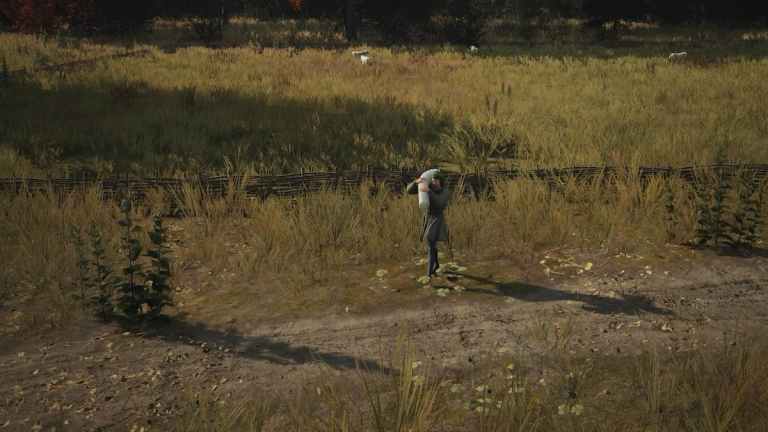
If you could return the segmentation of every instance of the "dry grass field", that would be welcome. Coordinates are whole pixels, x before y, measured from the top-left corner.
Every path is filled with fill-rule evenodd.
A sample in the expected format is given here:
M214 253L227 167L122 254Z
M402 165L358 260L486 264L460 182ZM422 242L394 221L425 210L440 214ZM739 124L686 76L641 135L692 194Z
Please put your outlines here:
M700 190L681 180L657 178L644 182L630 174L582 182L568 179L555 188L529 178L500 183L492 200L455 196L447 215L453 242L440 248L449 272L426 285L418 280L425 268L416 199L364 184L352 193L326 190L292 199L248 200L240 189L214 200L191 186L176 197L153 193L126 213L143 231L133 233L141 244L149 245L152 216L166 214L172 199L183 209L184 218L165 218L174 304L165 319L141 324L94 320L83 289L93 289L95 235L116 278L127 278L127 246L119 203L102 201L99 189L61 197L54 194L3 194L0 199L0 427L9 430L358 431L762 431L768 429L768 374L765 338L768 277L766 183L710 181ZM371 64L362 65L327 22L271 23L237 19L224 39L233 47L169 46L193 41L179 23L157 22L158 31L131 41L85 40L0 33L0 113L0 177L235 174L248 175L366 167L440 167L461 172L499 166L528 168L606 165L621 167L701 165L723 160L768 163L768 48L761 30L723 32L634 28L613 44L579 44L576 31L529 44L507 39L499 22L495 41L471 56L461 46L386 47L370 44ZM33 71L36 67L141 50L149 53L55 71ZM666 55L683 47L690 53L683 61L668 61ZM719 247L693 247L702 238ZM720 247L723 238L741 247Z
M766 160L766 68L765 40L699 44L683 62L667 62L667 54L677 46L651 42L639 49L633 45L613 48L576 45L550 47L490 46L478 56L468 56L462 47L432 47L409 49L370 47L372 62L364 66L345 49L266 48L256 43L218 50L195 46L168 52L157 45L134 45L132 49L151 49L150 55L115 60L69 71L42 73L4 85L0 144L54 165L58 160L90 164L97 172L224 171L226 157L237 171L273 172L366 166L420 166L426 162L459 164L486 163L495 149L521 166L620 165L687 165L712 162L719 147L725 147L727 160L762 162ZM124 52L128 49L120 45L7 34L0 35L0 59L12 70ZM18 169L6 155L0 173L11 176Z

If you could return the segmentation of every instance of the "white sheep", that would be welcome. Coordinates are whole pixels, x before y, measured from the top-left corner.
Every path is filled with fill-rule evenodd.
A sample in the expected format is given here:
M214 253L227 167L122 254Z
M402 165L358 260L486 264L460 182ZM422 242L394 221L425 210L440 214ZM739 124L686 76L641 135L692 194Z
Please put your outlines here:
M358 50L352 52L353 56L355 56L359 58L362 64L367 64L370 59L369 52L366 50Z
M675 53L673 52L668 56L668 60L671 61L673 61L677 59L681 59L686 57L687 56L687 52L679 52Z
M479 49L477 46L473 45L472 44L469 48L470 53L476 53L480 50Z

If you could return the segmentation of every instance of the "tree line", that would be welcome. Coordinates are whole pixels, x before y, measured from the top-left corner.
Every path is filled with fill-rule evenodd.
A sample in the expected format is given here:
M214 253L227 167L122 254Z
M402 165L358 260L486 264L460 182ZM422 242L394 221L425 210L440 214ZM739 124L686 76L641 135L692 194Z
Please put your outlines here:
M355 39L361 22L372 22L387 34L394 36L423 28L434 16L446 17L465 40L476 38L478 29L486 19L505 17L515 20L522 25L533 20L539 21L565 17L583 18L590 25L596 26L621 20L653 20L664 24L703 23L728 26L749 23L765 24L768 20L768 1L738 0L517 0L233 0L137 0L125 1L103 0L0 0L0 24L15 31L32 32L54 32L63 29L79 33L122 33L144 29L153 17L199 17L226 22L232 15L250 15L262 18L312 17L336 19L343 22L349 39Z

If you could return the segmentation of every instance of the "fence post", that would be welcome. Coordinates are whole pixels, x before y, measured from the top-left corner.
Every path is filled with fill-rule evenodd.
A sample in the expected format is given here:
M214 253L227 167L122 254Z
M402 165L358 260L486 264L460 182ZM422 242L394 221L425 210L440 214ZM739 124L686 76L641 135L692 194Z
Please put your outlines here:
M306 193L307 191L307 187L304 176L305 174L305 170L303 164L300 168L300 182L302 193Z

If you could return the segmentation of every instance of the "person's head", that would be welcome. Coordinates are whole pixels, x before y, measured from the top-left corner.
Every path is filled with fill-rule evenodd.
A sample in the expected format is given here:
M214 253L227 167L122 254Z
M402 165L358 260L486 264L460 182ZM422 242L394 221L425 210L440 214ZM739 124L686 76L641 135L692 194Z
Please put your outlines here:
M433 175L432 181L430 184L430 188L434 191L440 191L444 187L445 181L443 175L438 173L434 177Z

